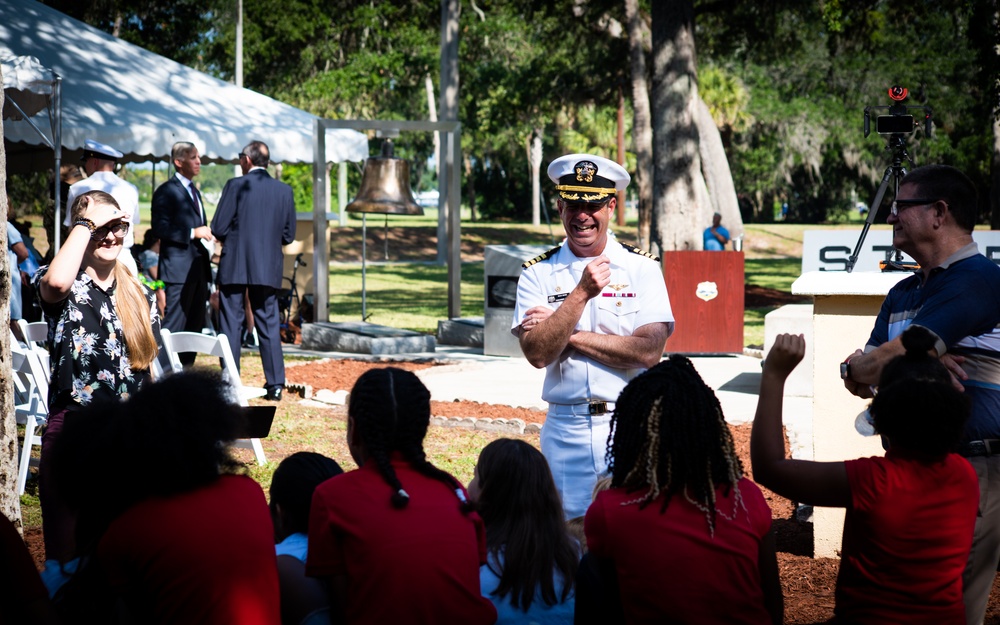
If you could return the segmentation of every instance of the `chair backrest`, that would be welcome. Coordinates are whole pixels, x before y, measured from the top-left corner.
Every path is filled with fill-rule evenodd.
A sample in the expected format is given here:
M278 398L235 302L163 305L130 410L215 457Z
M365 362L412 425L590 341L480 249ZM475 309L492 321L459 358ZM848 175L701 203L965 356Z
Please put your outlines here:
M19 319L16 323L28 348L35 352L47 373L49 369L49 359L50 357L47 344L48 336L48 324L42 321L30 323L23 319Z
M247 406L248 402L240 391L243 385L227 338L223 333L213 336L192 332L172 332L161 328L161 340L173 371L178 372L184 370L178 354L184 352L194 352L220 358L223 366L224 376L234 387L241 406Z
M30 323L21 318L18 322L24 336L27 341L43 345L47 342L48 336L48 325L45 321L30 322Z
M49 389L49 371L42 361L41 356L36 349L21 345L12 332L11 336L12 368L15 373L15 386L17 390L37 393L37 400L43 415L47 413L48 408L47 404ZM18 382L26 384L27 388L22 388Z

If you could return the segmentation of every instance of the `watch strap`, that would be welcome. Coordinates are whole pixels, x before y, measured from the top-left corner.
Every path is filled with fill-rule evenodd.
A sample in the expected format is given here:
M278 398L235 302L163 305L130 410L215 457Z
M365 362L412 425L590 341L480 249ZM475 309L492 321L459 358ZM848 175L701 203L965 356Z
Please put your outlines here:
M851 379L851 375L850 358L841 363L840 368L841 378L845 380Z

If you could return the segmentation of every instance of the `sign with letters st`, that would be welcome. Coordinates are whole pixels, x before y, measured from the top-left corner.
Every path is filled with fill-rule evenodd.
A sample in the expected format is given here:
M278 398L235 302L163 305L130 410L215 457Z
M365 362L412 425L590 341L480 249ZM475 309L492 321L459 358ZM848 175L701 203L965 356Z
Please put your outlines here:
M805 231L803 240L802 273L813 271L846 271L848 260L858 242L861 231L857 230L821 230ZM879 262L885 260L886 252L892 249L892 231L887 229L871 230L866 235L854 272L879 271ZM977 244L979 251L996 263L1000 265L1000 230L973 230L973 239ZM909 255L902 254L903 261L910 263L915 262Z

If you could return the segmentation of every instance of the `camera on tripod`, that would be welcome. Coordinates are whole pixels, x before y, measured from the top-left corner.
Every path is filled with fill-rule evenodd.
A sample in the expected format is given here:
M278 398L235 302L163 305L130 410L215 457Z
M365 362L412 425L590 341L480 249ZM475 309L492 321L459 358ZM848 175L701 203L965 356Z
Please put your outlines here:
M908 106L902 103L909 95L907 87L893 86L888 89L888 96L895 102L888 106L869 106L864 109L864 136L868 138L871 128L871 118L876 111L884 110L889 114L883 115L877 115L875 119L876 133L883 135L903 135L914 131L917 127L917 123L911 111L918 110L923 112L924 122L924 133L929 137L931 133L932 111L930 107L922 106Z
M931 108L926 106L908 106L903 103L909 95L906 88L899 86L893 86L888 89L888 94L893 103L888 106L869 106L864 109L864 136L868 138L871 128L871 119L874 113L885 110L888 114L876 116L876 132L884 137L887 143L886 150L890 151L892 163L887 167L870 208L857 244L848 260L846 270L850 274L856 265L864 240L888 189L891 180L893 184L893 195L897 195L900 181L906 174L904 162L912 162L906 150L905 135L914 131L917 127L912 111L922 111L924 120L924 134L930 138L932 113ZM886 252L886 258L880 265L881 271L915 271L916 266L902 262L902 254L897 250L891 249Z

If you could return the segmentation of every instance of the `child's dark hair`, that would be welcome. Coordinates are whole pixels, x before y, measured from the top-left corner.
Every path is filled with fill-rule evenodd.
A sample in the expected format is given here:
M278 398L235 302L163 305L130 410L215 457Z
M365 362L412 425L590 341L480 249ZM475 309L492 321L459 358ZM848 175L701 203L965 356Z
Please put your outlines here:
M160 239L156 235L155 231L151 227L145 231L143 236L142 245L143 249L148 249Z
M661 512L665 510L674 494L680 493L706 514L710 533L714 533L716 510L716 488L723 485L735 489L739 501L738 483L743 474L742 465L735 451L731 432L725 422L720 404L712 389L706 385L688 358L678 355L671 356L633 379L620 394L612 420L612 433L609 438L607 458L613 487L625 488L629 491L646 490L635 502L643 508L662 494Z
M81 547L92 546L110 522L134 504L149 497L168 496L197 489L214 481L222 475L244 473L243 466L232 456L228 442L236 437L241 417L239 406L229 403L230 385L219 375L198 371L174 374L161 381L146 384L125 402L101 402L74 412L65 422L62 432L52 448L52 465L54 484L70 507L79 511L77 542ZM106 490L103 497L93 498L95 484L105 483L110 477L114 478L114 487Z
M279 504L283 512L282 527L286 534L304 533L308 531L309 514L313 492L318 485L330 478L344 472L336 461L319 453L303 451L293 454L283 459L273 474L270 489L270 506L273 512Z
M407 507L410 499L390 462L391 452L399 452L415 470L448 486L460 501L463 512L468 512L470 508L463 487L454 477L428 462L422 445L430 420L430 393L414 373L398 368L388 367L368 370L358 378L351 390L348 411L368 452L374 461L379 472L392 489L391 502L393 507L399 509Z
M939 459L955 449L961 439L964 426L970 415L971 403L966 394L955 388L949 371L931 351L935 348L936 336L922 326L912 325L900 335L907 353L890 361L884 368L879 382L878 393L871 403L870 410L877 432L885 436L894 452L928 462Z
M494 594L502 598L511 594L511 605L527 612L538 590L545 605L554 605L566 600L572 590L580 554L570 538L563 516L562 504L546 459L537 449L522 440L498 439L487 445L479 456L477 469L480 492L477 504L486 528L487 548L501 568L494 572L501 578ZM564 584L561 596L557 596L555 586L555 571L561 574Z

